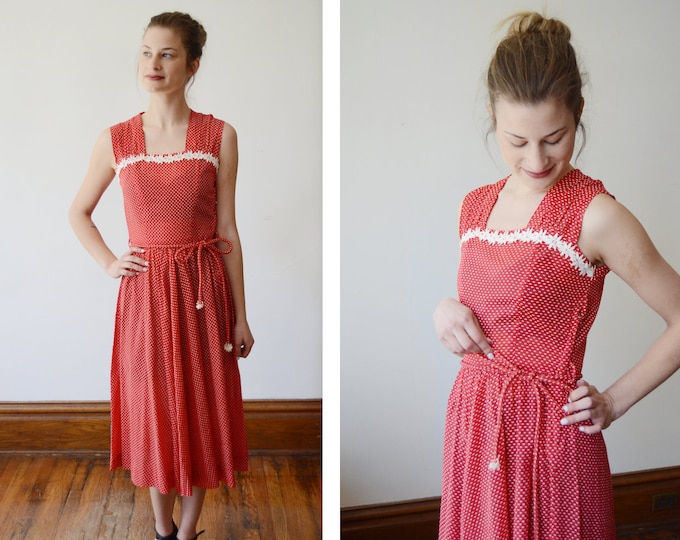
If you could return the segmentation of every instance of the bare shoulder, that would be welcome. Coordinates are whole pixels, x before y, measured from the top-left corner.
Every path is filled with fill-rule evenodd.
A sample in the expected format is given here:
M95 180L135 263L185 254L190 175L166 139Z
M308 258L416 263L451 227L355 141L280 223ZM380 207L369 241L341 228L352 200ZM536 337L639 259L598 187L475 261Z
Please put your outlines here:
M225 121L224 123L223 132L223 138L226 137L230 138L232 137L236 137L237 133L234 127L229 123Z
M91 164L97 168L102 169L106 168L115 169L115 159L110 128L105 128L100 134L94 146L91 159Z
M644 252L648 253L655 249L643 226L630 210L607 194L599 194L593 198L584 214L579 244L580 248L592 263L612 266L610 262L622 255L624 250L629 254L636 251L641 256Z

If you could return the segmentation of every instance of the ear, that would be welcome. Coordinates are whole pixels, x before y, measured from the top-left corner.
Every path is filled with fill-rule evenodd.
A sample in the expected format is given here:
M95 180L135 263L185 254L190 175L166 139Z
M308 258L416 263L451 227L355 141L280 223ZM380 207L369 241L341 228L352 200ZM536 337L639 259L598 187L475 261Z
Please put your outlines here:
M585 102L584 98L582 98L580 107L578 115L578 119L579 123L583 112Z
M493 126L497 125L496 124L495 112L494 111L492 103L488 103L487 106L487 110L491 121Z
M200 66L200 59L196 59L191 62L189 70L189 78L193 77L196 73L198 70Z

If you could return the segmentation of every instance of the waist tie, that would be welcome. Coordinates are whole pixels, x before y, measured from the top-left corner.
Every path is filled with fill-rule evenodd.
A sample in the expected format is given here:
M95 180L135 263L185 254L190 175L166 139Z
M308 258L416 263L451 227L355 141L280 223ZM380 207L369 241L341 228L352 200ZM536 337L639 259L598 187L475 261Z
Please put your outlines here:
M570 393L574 386L574 380L566 378L557 378L544 374L522 369L505 359L500 355L496 353L495 360L490 360L483 356L467 355L461 364L467 368L500 372L504 374L505 378L499 397L493 439L495 450L495 454L489 463L488 468L493 471L500 469L500 441L503 418L503 406L510 384L518 379L528 382L534 394L536 410L536 417L533 454L534 472L537 464L539 450L538 445L541 425L543 420L541 401L541 396L549 398L560 410L563 406L549 389L553 387L557 387Z
M198 284L196 308L198 311L204 307L202 286L203 278L202 260L203 250L208 249L216 254L225 255L229 254L234 248L230 240L220 237L202 240L195 242L183 244L165 245L148 245L145 249L158 249L175 250L173 257L175 261L182 262L187 262L195 250L197 255L198 275ZM228 250L221 250L216 244L221 241L228 245Z

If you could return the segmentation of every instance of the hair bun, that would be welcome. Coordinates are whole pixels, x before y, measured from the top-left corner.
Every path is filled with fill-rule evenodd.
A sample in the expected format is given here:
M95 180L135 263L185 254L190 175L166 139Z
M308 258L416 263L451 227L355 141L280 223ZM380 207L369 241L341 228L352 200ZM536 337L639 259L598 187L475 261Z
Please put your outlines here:
M571 36L571 33L567 25L556 19L549 19L536 12L520 12L509 17L500 23L502 27L509 22L507 37L511 37L537 33L542 34L547 34L562 38L569 41Z

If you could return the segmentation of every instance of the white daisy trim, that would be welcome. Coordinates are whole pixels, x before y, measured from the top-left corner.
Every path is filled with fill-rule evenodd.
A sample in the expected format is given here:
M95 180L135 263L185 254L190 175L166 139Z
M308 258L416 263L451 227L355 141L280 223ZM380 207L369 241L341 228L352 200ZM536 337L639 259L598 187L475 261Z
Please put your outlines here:
M116 174L119 174L121 170L130 165L143 161L151 163L168 164L188 160L203 160L209 162L217 169L219 165L219 159L210 153L191 151L180 152L182 153L157 155L153 154L141 154L128 156L120 161L116 166Z
M516 231L492 231L479 228L467 230L462 236L460 241L461 245L472 238L476 238L484 242L491 244L508 244L516 242L524 242L538 244L545 244L551 249L556 250L559 254L570 262L571 266L575 268L583 276L593 277L596 268L577 250L575 246L565 241L557 234L550 234L543 230L534 231L532 228Z

